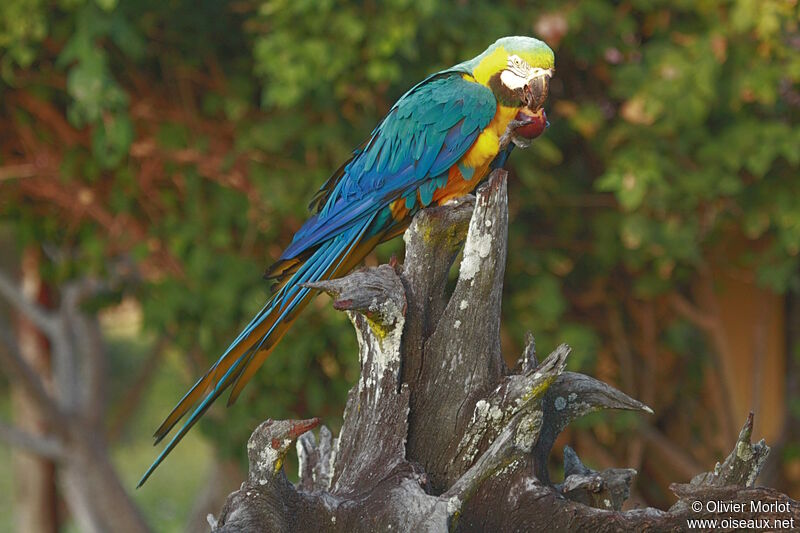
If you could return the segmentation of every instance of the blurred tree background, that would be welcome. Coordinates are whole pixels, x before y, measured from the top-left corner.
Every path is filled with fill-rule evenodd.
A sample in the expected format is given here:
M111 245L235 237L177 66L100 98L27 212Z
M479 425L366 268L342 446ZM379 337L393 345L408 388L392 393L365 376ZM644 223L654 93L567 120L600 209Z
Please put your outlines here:
M106 397L105 438L121 482L154 530L180 531L218 509L222 498L240 483L245 439L263 418L319 416L338 429L346 392L359 376L354 334L324 296L311 305L233 408L216 407L139 492L131 489L155 454L148 437L166 413L262 304L270 290L260 276L303 222L308 199L405 90L430 73L472 57L501 35L536 35L555 49L557 69L548 110L552 126L528 151L515 153L510 162L511 241L506 278L503 341L509 360L517 358L526 329L534 330L542 354L564 341L574 346L573 367L611 382L655 409L650 419L620 414L589 417L563 437L593 466L627 466L640 470L632 502L664 507L673 502L667 485L708 469L726 452L749 409L756 411L756 433L775 447L762 481L798 498L800 486L800 178L800 38L797 0L610 1L604 0L521 2L406 0L351 2L332 0L5 0L0 3L0 269L43 308L59 308L67 285L77 280L116 280L83 302L83 314L98 317L104 340ZM0 530L21 530L25 518L49 516L40 529L78 529L53 463L2 446L0 465ZM2 424L48 434L12 372L0 375ZM47 384L54 361L47 342L22 343L37 336L11 309L0 322ZM366 260L373 265L403 251L401 241L385 245Z

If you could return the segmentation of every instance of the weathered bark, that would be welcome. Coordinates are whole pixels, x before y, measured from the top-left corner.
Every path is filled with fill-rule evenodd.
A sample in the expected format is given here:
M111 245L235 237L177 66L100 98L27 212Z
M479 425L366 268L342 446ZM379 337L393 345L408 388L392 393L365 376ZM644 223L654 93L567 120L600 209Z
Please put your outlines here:
M401 269L384 266L361 270L344 278L311 285L334 296L334 307L347 312L356 330L360 349L361 377L348 398L341 435L335 440L327 429L321 427L318 440L309 431L319 421L267 421L256 429L248 445L251 474L240 490L230 495L218 519L208 517L214 531L539 531L686 530L688 518L714 517L710 511L693 512L691 502L722 499L748 503L748 511L734 518L800 519L800 505L771 489L752 488L769 448L762 442L751 446L752 417L745 426L731 456L715 472L696 477L690 484L673 486L680 502L667 512L649 508L620 512L636 471L629 469L610 469L597 473L584 466L572 449L565 449L565 482L551 485L546 462L557 435L574 419L594 410L613 408L651 412L648 407L590 376L564 371L570 348L562 344L539 364L532 335L516 369L508 369L501 357L499 335L501 294L506 251L507 207L505 171L495 171L476 198L420 212L406 234L406 260ZM297 437L301 481L295 486L288 482L282 467L284 457ZM459 277L452 295L446 293L448 273L468 230ZM751 498L787 503L788 510L748 512Z

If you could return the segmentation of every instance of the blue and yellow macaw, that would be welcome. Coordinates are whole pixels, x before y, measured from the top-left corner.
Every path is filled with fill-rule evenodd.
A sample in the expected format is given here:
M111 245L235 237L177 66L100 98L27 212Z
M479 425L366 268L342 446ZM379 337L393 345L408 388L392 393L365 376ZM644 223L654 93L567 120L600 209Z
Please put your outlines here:
M304 283L342 276L355 267L378 244L399 235L408 227L414 214L426 206L442 204L473 191L492 168L501 167L515 144L523 146L544 129L546 123L543 108L554 67L554 53L545 43L529 37L507 37L498 40L479 56L433 75L414 86L399 99L371 135L323 185L310 204L312 214L274 265L268 269L266 277L277 281L275 293L202 378L182 398L155 433L156 444L162 440L187 412L191 414L139 482L140 486L212 404L226 389L231 388L228 404L232 404L314 294Z

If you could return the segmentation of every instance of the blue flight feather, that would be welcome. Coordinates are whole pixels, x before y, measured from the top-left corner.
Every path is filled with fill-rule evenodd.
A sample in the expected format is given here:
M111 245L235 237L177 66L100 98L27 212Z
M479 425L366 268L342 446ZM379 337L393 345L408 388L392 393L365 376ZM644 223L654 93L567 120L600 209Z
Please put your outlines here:
M280 310L280 315L271 328L255 346L243 353L227 371L212 390L195 408L180 430L176 433L142 477L137 486L141 486L169 453L222 393L226 389L233 384L247 364L260 349L272 332L291 312L302 299L308 295L310 289L301 286L302 283L324 279L326 273L332 274L362 237L374 219L374 214L361 220L361 224L352 227L347 231L328 241L318 248L312 257L292 277L289 283L271 299L229 347L221 359L226 355L251 331L261 323L276 308ZM210 371L216 368L215 364Z

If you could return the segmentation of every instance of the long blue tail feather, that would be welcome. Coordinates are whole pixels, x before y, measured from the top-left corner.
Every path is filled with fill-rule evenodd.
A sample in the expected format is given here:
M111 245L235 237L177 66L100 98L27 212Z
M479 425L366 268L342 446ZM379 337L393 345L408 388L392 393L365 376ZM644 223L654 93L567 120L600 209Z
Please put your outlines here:
M301 286L303 283L320 280L336 272L368 230L375 217L374 213L365 218L361 223L323 244L293 275L290 279L262 308L241 332L209 370L207 374L215 371L226 356L267 318L276 312L280 314L268 331L250 348L240 355L204 398L196 405L188 418L140 479L137 488L141 486L220 395L228 388L235 384L254 357L269 339L272 333L310 293L311 289ZM165 429L158 432L155 444L161 441L182 418L182 416ZM203 381L202 377L182 399L186 399Z

